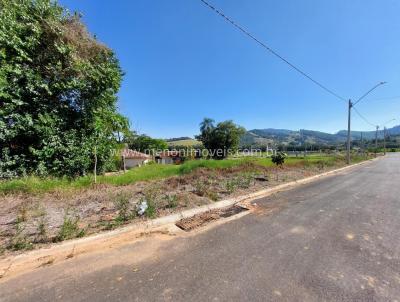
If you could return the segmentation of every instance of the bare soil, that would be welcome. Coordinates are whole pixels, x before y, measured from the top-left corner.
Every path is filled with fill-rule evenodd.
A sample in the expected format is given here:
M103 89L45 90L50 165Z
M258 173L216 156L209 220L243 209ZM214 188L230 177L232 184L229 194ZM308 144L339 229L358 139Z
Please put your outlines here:
M241 195L324 172L338 167L313 166L267 167L247 165L228 169L198 169L188 175L171 177L163 180L142 182L124 186L101 185L76 192L61 192L51 193L35 196L22 194L0 196L0 253L3 257L11 253L17 253L21 250L33 248L54 242L112 229L124 224L163 216L186 209L212 203L218 200ZM145 200L154 206L154 212L140 217L137 213L137 205Z

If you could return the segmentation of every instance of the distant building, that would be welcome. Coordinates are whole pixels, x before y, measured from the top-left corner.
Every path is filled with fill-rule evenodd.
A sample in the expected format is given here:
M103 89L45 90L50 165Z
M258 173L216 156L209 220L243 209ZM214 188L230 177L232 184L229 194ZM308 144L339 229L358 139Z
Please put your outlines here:
M179 164L183 162L184 160L183 156L181 156L179 151L164 151L160 153L158 153L155 157L155 161L160 164Z
M122 155L125 169L129 169L134 167L138 167L147 164L152 158L151 156L134 150L129 149L125 149L122 151Z

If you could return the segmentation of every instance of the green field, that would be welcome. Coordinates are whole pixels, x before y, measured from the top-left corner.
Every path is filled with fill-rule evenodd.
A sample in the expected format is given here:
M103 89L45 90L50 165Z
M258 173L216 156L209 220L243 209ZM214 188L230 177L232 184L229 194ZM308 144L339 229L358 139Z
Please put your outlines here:
M97 184L107 184L117 186L132 184L139 181L162 179L167 177L187 174L199 168L218 169L225 169L253 163L260 166L269 167L274 165L269 158L261 158L247 157L247 158L216 160L196 160L188 161L180 165L163 165L153 164L132 169L125 173L121 174L105 176L97 176ZM61 178L40 178L32 176L6 181L0 181L0 194L22 193L35 194L58 191L68 191L94 187L94 177L91 175L80 177L75 179ZM299 165L305 165L303 166L316 165L333 166L337 164L344 164L344 158L341 156L319 156L315 155L306 158L298 157L290 157L286 159L284 166ZM353 156L352 161L357 162L362 161L364 158Z
M188 147L201 146L202 144L201 142L194 139L187 139L185 140L181 140L171 141L167 142L169 147L180 146Z

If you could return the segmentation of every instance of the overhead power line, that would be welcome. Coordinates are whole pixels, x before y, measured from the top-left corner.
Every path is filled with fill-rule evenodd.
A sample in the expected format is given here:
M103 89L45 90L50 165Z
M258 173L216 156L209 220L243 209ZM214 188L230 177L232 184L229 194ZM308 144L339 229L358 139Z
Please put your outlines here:
M236 28L253 40L275 56L305 77L324 90L337 98L341 100L346 101L346 99L342 97L332 90L328 88L324 85L310 76L310 75L303 71L301 69L290 62L275 51L244 28L237 23L232 19L226 15L221 11L205 0L199 0L205 5L227 21Z
M362 119L368 124L374 127L376 127L376 125L372 123L367 119L354 107L353 108L354 110L358 116Z
M368 91L363 95L356 101L351 105L354 106L361 101L365 97L379 86L382 85L386 84L388 82L381 82L377 84Z

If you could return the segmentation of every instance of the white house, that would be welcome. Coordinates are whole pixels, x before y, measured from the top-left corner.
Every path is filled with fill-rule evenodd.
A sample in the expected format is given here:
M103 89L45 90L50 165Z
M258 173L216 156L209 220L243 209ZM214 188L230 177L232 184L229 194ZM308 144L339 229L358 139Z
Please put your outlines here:
M134 150L128 149L126 149L122 151L122 156L124 163L124 167L127 169L144 165L146 164L151 160L151 156Z
M183 159L179 152L180 151L164 151L162 152L157 154L155 157L156 162L160 164L179 164L183 162Z

